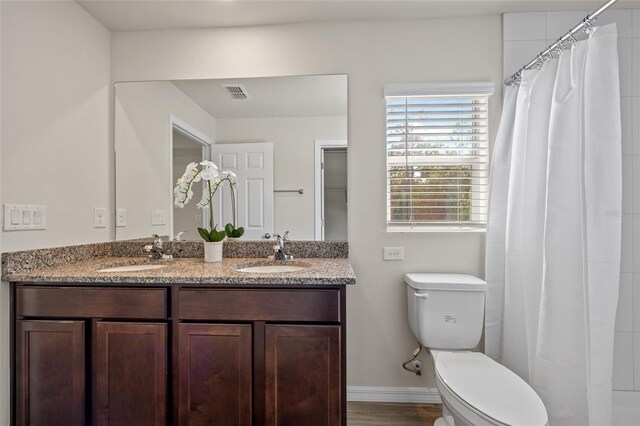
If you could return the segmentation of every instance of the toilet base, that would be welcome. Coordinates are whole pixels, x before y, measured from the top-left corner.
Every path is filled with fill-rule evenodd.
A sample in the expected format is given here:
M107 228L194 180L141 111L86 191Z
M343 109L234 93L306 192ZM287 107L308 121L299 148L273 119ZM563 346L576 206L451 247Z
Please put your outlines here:
M442 410L442 417L438 418L434 423L434 426L455 426L456 424L455 420L454 419L451 415L451 414L444 404L443 403Z

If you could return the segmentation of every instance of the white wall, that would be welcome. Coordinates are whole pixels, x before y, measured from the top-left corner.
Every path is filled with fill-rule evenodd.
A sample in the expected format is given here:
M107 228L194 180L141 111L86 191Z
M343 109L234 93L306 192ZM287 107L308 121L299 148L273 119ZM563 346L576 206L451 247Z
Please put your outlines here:
M617 23L621 87L623 173L622 252L620 294L615 330L613 390L640 391L640 221L640 124L640 49L640 10L612 10L605 12L596 22L596 26L613 22ZM504 77L514 72L587 15L589 11L573 11L569 12L544 12L504 14Z
M497 92L490 101L492 139L499 120L502 80L501 17L496 15L472 18L375 22L352 22L198 30L132 32L114 33L112 40L112 77L114 81L216 78L345 73L349 74L349 227L350 257L359 282L348 290L347 338L348 386L435 386L432 369L421 377L402 371L401 364L415 348L415 339L407 326L405 292L402 280L404 272L433 271L468 273L483 276L484 238L483 233L386 233L385 105L382 90L384 83L427 81L451 81L490 80L496 83ZM399 262L382 262L383 246L404 246L406 260Z
M0 4L1 69L0 74L1 98L0 165L1 203L45 204L48 208L47 230L1 232L1 252L104 241L110 238L109 228L93 229L93 207L110 208L110 179L112 167L109 143L110 32L74 2L4 2ZM2 282L0 291L0 425L9 425L9 285Z
M265 142L274 143L274 189L304 189L304 194L290 193L278 193L274 194L275 232L282 234L287 230L291 231L290 238L297 240L314 240L314 173L315 139L337 140L347 138L347 117L310 117L221 119L217 119L216 143Z
M2 251L8 251L104 241L109 240L109 228L93 229L93 207L109 208L110 175L109 140L110 32L74 2L2 2L1 49L2 62L1 197L2 203L43 204L48 208L47 229L43 231L22 231L2 232Z
M115 96L115 126L116 174L116 207L127 209L127 226L116 228L116 239L146 238L153 234L169 235L169 213L173 208L173 201L170 197L169 186L173 179L169 172L170 158L170 115L175 116L212 140L215 135L216 121L198 105L170 82L137 82L117 84ZM167 225L151 225L151 210L166 210ZM195 204L199 199L191 201Z

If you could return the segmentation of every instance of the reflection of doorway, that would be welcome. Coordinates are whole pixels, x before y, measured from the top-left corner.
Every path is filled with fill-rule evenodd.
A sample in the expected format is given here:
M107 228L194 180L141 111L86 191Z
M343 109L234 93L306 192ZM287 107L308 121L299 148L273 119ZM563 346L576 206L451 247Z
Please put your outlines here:
M196 207L202 192L195 188L194 199L182 208L178 208L173 205L173 192L177 179L182 176L187 165L191 162L199 163L203 160L210 159L213 140L175 117L171 116L170 138L172 181L170 186L171 190L171 214L169 219L170 238L174 239L178 233L185 232L181 239L191 241L199 241L200 237L197 231L197 227L209 227L205 222L206 211Z
M315 240L347 240L347 210L348 202L347 179L347 140L328 141L316 140L315 181Z
M273 144L266 142L260 143L224 143L216 144L213 148L213 160L221 169L233 171L237 176L237 221L236 226L242 226L245 230L244 238L251 240L264 238L266 233L274 233L274 171ZM229 185L222 185L220 196L214 200L215 216L221 225L233 222Z

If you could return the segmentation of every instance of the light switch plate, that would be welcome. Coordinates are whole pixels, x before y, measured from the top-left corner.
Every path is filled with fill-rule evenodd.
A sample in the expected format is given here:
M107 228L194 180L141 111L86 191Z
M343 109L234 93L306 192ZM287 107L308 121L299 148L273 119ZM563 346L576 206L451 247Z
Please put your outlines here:
M403 260L404 258L404 254L403 247L384 247L383 252L383 259L386 260Z
M94 215L94 228L105 228L107 220L106 215L106 209L104 208L95 208L93 209Z
M47 207L43 205L6 204L3 204L3 229L6 231L31 230L41 230L46 228Z

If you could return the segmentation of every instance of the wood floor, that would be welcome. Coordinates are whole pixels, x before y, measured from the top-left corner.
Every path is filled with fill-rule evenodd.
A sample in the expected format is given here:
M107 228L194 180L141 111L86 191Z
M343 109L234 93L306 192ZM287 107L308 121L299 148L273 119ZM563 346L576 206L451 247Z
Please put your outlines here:
M434 421L441 416L441 404L417 404L395 403L359 402L348 402L347 407L347 419L348 426L422 426L433 425Z

